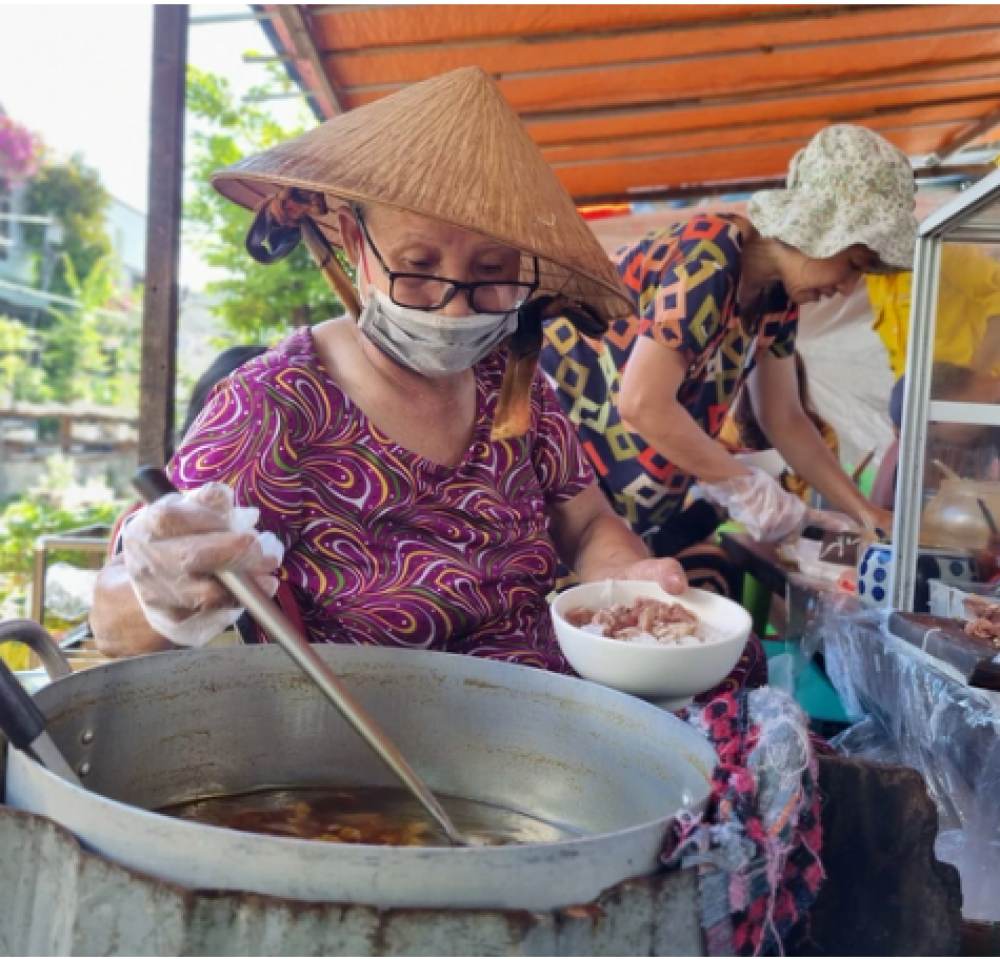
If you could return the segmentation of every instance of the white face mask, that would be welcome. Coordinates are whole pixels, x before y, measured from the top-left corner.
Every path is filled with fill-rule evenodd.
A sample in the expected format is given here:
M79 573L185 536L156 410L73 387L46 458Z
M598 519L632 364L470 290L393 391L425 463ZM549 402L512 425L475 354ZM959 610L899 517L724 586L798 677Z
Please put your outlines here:
M377 346L398 363L427 377L452 375L469 369L490 353L517 328L517 311L498 314L474 314L462 317L452 317L399 306L379 290L369 286L368 297L358 321L359 329Z

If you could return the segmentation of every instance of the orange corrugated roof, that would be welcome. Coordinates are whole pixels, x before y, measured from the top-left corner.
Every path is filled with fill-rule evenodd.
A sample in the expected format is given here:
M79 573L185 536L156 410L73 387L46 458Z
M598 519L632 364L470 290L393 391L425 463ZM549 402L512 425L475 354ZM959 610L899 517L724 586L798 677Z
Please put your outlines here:
M733 4L718 6L599 6L303 5L296 8L313 49L305 51L286 7L266 6L285 51L292 55L323 116L369 103L409 83L466 65L478 65L494 76L572 195L582 200L620 199L638 191L776 177L784 172L793 153L829 122L856 122L875 128L911 155L944 152L991 124L1000 110L1000 6L768 6Z

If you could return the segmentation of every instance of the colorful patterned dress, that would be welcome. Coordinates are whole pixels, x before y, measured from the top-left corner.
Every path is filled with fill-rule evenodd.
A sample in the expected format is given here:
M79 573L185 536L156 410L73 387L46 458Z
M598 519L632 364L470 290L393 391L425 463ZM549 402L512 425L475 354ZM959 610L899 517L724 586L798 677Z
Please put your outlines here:
M490 432L505 362L498 351L475 368L479 411L472 446L456 468L436 464L400 446L379 431L322 368L309 330L302 330L219 385L171 463L172 478L183 489L218 480L234 487L238 504L260 509L259 529L275 532L287 549L280 576L291 588L312 641L394 646L464 653L563 672L569 671L554 636L545 598L554 586L558 557L548 532L546 507L571 500L594 481L573 429L540 373L532 395L533 425L527 437L501 442L491 441Z
M689 368L678 394L678 401L709 436L717 437L735 396L765 350L781 358L793 354L799 312L780 287L774 289L752 329L742 321L737 299L743 242L739 219L731 215L698 215L669 229L655 232L617 254L616 265L635 302L635 316L615 322L600 343L581 336L566 320L557 320L546 327L542 362L611 502L639 535L648 536L680 510L695 478L668 461L622 423L617 404L623 375L633 348L642 337L682 354Z

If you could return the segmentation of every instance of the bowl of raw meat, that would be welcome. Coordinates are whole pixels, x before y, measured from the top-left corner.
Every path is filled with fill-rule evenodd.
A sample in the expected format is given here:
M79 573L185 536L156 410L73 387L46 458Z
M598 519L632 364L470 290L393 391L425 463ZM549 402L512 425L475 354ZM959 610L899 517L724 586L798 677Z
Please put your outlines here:
M581 677L653 701L671 710L679 709L691 702L692 698L720 683L737 664L751 631L751 617L740 605L710 592L690 588L681 596L670 595L653 582L608 581L571 587L556 598L551 607L556 634L566 659Z

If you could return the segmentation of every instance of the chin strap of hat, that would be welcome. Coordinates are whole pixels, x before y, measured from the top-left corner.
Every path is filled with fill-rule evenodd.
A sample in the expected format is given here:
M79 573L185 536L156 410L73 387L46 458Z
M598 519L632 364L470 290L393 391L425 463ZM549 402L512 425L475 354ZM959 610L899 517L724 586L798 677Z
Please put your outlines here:
M329 212L323 194L294 188L284 188L259 206L246 238L246 250L257 262L267 265L287 258L303 239L314 261L348 313L355 318L359 316L361 307L357 292L328 241L315 221Z
M542 324L546 321L563 316L582 334L592 337L602 337L609 326L593 308L586 304L573 302L560 295L543 295L530 300L519 309L517 329L508 341L508 361L502 384L500 397L491 432L491 439L500 440L525 435L531 428L531 390L543 342Z

